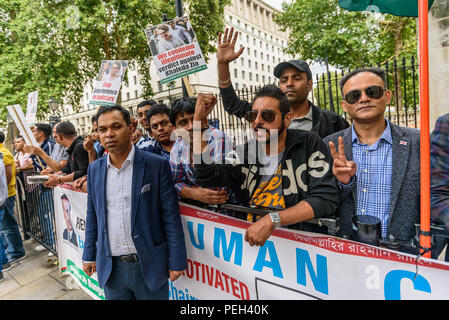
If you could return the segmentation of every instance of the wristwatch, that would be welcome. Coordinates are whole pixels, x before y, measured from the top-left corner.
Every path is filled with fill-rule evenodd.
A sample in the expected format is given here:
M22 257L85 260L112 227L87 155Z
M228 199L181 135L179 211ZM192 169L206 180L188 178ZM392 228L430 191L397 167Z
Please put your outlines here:
M269 212L270 217L274 225L274 228L277 228L281 226L281 219L279 213L276 211L271 211L273 212Z

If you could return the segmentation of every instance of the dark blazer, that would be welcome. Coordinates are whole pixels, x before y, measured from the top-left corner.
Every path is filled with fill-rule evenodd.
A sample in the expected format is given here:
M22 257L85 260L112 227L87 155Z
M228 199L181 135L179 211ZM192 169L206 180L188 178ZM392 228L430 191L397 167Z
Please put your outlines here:
M168 270L186 270L187 258L184 237L177 198L168 161L159 156L135 148L135 153L133 165L131 214L131 230L143 276L149 289L156 292L168 280ZM100 287L104 286L110 275L112 268L112 260L108 237L106 199L107 157L102 157L89 165L88 172L88 199L85 243L83 255L83 261L96 261L96 266Z
M409 240L413 238L415 234L415 228L414 224L419 222L420 202L420 135L418 129L403 127L398 126L390 122L391 132L393 142L392 175L391 179L392 183L391 190L390 213L388 220L387 239L391 234L398 240ZM339 236L351 238L352 232L352 218L356 211L357 195L357 188L355 182L351 189L347 192L341 194L341 201L337 214L341 220L341 224L339 232ZM353 159L352 146L352 127L331 135L323 140L328 145L330 140L338 147L338 137L343 136L346 157L349 161Z

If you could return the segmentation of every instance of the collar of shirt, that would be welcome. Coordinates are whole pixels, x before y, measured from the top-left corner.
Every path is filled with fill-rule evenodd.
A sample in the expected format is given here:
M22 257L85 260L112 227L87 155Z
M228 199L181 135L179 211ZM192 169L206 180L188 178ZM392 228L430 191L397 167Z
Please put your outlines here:
M131 150L122 165L121 169L116 168L110 161L110 154L107 155L107 168L113 168L117 170L118 171L120 171L124 169L128 166L133 164L134 160L135 153L135 149L134 145L132 145Z
M83 142L83 138L80 136L78 136L71 144L69 148L65 150L70 154L73 153L74 149L78 143Z
M313 121L312 111L312 107L310 105L309 107L309 112L304 116L296 118L292 118L292 121L296 121L307 120Z
M386 121L387 126L386 127L382 135L375 144L373 144L372 148L376 148L377 144L382 140L384 140L390 144L392 145L393 143L389 121ZM364 144L359 141L359 140L354 128L354 125L351 126L352 134L352 144L356 143L359 144Z

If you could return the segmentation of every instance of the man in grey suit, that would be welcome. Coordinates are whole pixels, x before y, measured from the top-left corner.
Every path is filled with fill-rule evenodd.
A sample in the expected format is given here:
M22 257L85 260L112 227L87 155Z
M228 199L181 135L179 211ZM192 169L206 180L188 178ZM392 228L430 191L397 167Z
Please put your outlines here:
M329 145L333 161L333 172L339 182L341 190L341 200L338 213L341 223L339 235L350 239L352 235L352 216L357 215L370 215L381 219L382 238L409 241L415 236L415 223L419 222L420 194L420 151L419 130L395 125L385 118L385 110L391 99L391 92L385 89L385 72L378 68L363 68L354 70L341 79L340 86L343 96L342 109L349 114L353 121L353 125L349 128L333 134L325 138L324 142ZM405 246L400 246L399 250L412 253L418 252Z

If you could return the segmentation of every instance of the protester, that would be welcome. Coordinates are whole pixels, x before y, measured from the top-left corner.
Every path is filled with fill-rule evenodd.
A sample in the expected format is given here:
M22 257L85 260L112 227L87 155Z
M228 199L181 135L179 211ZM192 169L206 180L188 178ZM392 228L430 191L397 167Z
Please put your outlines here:
M6 246L7 253L10 263L19 261L25 257L25 253L19 228L14 216L14 209L16 197L16 172L14 159L10 151L4 146L5 138L4 133L0 131L0 151L3 155L3 161L5 168L5 172L8 189L8 197L5 202L4 213L3 219L0 222L0 227L1 235Z
M381 219L381 229L383 238L407 241L413 239L415 232L415 223L419 222L420 178L420 137L419 130L395 125L385 118L385 110L391 99L391 92L386 90L385 71L379 68L361 68L353 71L344 76L339 83L343 95L342 107L344 111L348 113L353 121L353 125L349 128L323 139L329 145L333 159L333 172L339 182L342 193L342 200L338 213L341 223L339 235L350 239L352 235L352 219L354 215L370 215ZM401 246L400 251L407 251L407 247Z
M430 180L431 202L431 221L449 230L449 143L449 113L438 118L435 125L435 128L431 135L430 156ZM440 236L434 238L436 247L432 252L432 257L437 259L445 247L446 249L444 260L449 262L449 251L446 246L449 242L449 238Z
M154 146L156 150L155 152L170 161L170 153L174 144L176 140L174 133L175 127L170 121L170 108L164 104L157 104L152 106L150 110L147 111L146 117L148 120L150 127L151 134L155 141Z
M88 171L88 198L85 239L83 257L83 269L89 277L97 271L99 284L104 289L106 300L127 299L168 299L169 290L167 278L174 282L183 272L187 264L186 250L178 203L172 180L168 161L149 152L144 152L132 145L131 138L135 124L131 122L129 112L118 105L102 108L98 113L98 124L100 140L109 152L108 156L101 158L90 165Z
M24 150L32 155L33 163L35 171L39 172L43 170L48 164L41 158L45 154L49 156L52 152L56 142L50 139L52 133L52 129L50 125L45 123L37 123L32 129L33 134L39 146L43 151L42 153L37 149L30 148L29 150L27 145Z
M151 131L149 123L146 117L146 112L154 105L158 103L152 100L145 100L138 104L137 108L137 112L138 120L141 126L149 133L151 133ZM146 138L142 141L139 141L136 145L137 147L141 149L146 147L150 145L154 145L155 141L151 136Z
M279 79L279 87L286 95L289 101L292 119L288 129L295 129L310 130L319 134L322 139L332 133L342 130L350 126L345 119L333 111L321 109L308 100L308 96L313 86L312 74L307 62L300 60L291 60L286 62L282 62L275 67L274 72L274 76ZM245 117L246 113L251 110L251 104L238 98L232 85L229 64L236 59L242 54L244 47L241 47L236 53L234 50L238 34L231 29L226 29L222 42L222 33L219 34L217 51L218 69L218 76L220 92L222 96L224 109L229 113L241 118Z
M24 152L25 141L23 137L22 136L18 136L14 141L14 147L17 152L14 158L15 159L16 171L17 172L32 170L33 170L33 161L29 153Z
M8 197L8 187L7 183L6 178L5 166L3 162L3 155L4 154L0 153L0 223L3 219L5 208L5 203ZM4 243L1 236L0 238L0 282L4 280L3 271L7 271L11 268L11 264L8 261Z
M135 132L133 133L132 138L132 142L135 146L138 143L142 142L144 139L143 134L143 130L141 128L137 128Z
M98 134L98 126L96 117L95 115L91 117L91 121L92 127L91 133L84 138L83 145L84 149L88 152L89 163L91 163L97 159L98 158L103 156L105 152L105 148L103 147L99 141Z
M208 157L209 147L199 141L199 136L194 136L195 158L201 157L202 161L195 160L194 176L199 185L206 187L228 186L238 191L238 197L244 206L254 205L270 210L270 214L265 215L247 229L245 238L251 246L255 245L262 246L276 227L290 225L290 228L303 229L307 227L298 223L314 218L333 215L338 205L338 195L337 182L329 169L331 164L328 149L317 134L301 130L287 130L291 119L291 115L288 100L284 93L274 85L266 85L257 92L252 104L252 110L247 113L247 118L250 122L256 138L237 148L235 161L224 164L209 164L203 160ZM216 101L198 98L194 120L203 118L211 112Z
M229 199L230 191L228 188L203 188L197 182L194 173L192 160L193 151L192 147L193 139L193 119L195 111L196 98L182 98L174 101L172 107L170 118L171 123L176 127L176 134L178 137L172 148L170 156L170 164L175 185L179 199L186 199L193 200L195 204L199 205L204 204L213 205L225 203ZM224 163L226 155L234 149L234 143L224 132L209 126L206 116L200 120L201 124L201 135L209 145L211 162Z
M83 145L83 138L77 135L77 131L72 123L68 121L59 123L56 129L56 133L58 134L60 144L66 148L69 156L68 163L61 171L54 174L49 174L49 180L43 184L48 187L53 187L68 182L72 182L87 174L87 168L89 164L89 156Z
M159 37L157 45L158 47L158 51L159 53L163 53L167 51L175 48L180 47L185 45L184 41L176 35L170 32L170 28L167 24L162 24L157 27L157 33Z
M65 147L60 144L60 137L56 131L58 124L55 124L52 130L55 141L51 150L49 154L41 147L35 146L31 146L25 145L24 149L31 154L36 156L43 160L43 162L47 167L41 170L41 174L45 175L49 173L53 173L59 171L66 166L69 156Z

